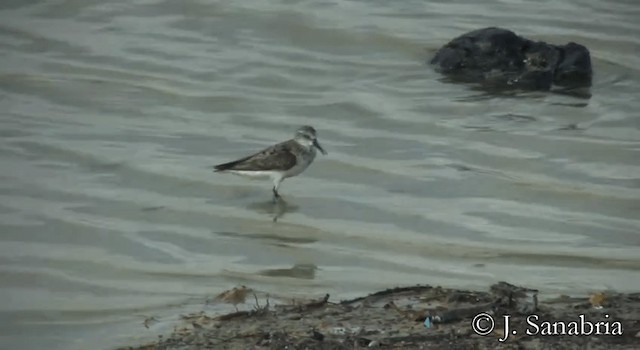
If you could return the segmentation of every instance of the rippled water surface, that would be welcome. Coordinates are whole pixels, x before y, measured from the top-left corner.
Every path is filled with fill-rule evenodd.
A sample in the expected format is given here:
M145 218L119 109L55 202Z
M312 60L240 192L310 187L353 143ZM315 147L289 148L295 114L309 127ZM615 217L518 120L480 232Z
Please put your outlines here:
M328 292L336 300L392 286L422 283L481 289L494 281L506 280L555 293L579 294L601 289L640 290L640 25L640 5L635 1L434 1L140 1L4 0L0 4L0 345L4 349L92 349L144 342L172 328L169 322L143 327L145 317L166 321L190 310L229 311L229 306L203 306L205 298L242 283L273 297L318 296ZM463 32L487 26L505 26L524 36L557 44L575 41L590 47L595 74L591 98L552 93L491 94L470 86L448 83L424 64L437 48ZM210 166L242 156L287 138L301 124L314 124L327 151L301 176L286 180L280 189L287 202L275 208L270 202L270 183L212 173Z

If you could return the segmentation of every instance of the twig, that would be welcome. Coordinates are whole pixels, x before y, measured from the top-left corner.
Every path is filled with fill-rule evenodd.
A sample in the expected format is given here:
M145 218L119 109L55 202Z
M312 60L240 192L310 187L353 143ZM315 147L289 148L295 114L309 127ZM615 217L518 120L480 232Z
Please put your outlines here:
M433 289L435 289L431 286L427 285L423 286L419 285L417 286L403 287L399 287L378 292L369 295L364 297L360 297L348 300L344 300L339 303L342 304L349 304L367 299L374 297L376 298L383 297L389 295L396 294L404 292L421 292Z
M256 308L259 309L260 309L260 307L258 299L256 294L254 293L253 292L254 299L255 297Z
M252 313L249 311L238 311L240 312L236 312L224 315L219 316L215 319L222 321L226 321L231 320L237 318L245 317L249 317Z

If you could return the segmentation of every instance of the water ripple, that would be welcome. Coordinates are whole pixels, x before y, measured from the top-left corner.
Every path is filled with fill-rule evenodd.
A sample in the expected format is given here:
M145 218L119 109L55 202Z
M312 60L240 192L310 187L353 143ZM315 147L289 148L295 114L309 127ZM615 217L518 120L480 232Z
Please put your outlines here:
M269 1L218 2L151 0L141 2L63 1L5 1L0 6L0 226L0 297L11 302L0 306L4 334L0 348L85 349L102 343L105 349L155 339L155 332L142 333L143 320L150 315L169 320L184 312L203 310L205 298L239 283L278 296L325 294L345 298L393 285L424 283L476 288L501 279L559 293L585 293L598 289L639 290L640 205L638 95L640 89L638 11L632 2L565 1L545 5L510 0L489 2ZM428 58L444 43L466 31L492 25L508 27L525 36L558 44L575 41L590 47L595 72L594 85L587 94L488 91L447 81L426 65ZM318 159L302 176L284 181L281 190L287 204L273 208L269 183L212 173L211 165L239 157L286 138L301 124L314 124L329 155ZM583 22L595 12L599 21Z

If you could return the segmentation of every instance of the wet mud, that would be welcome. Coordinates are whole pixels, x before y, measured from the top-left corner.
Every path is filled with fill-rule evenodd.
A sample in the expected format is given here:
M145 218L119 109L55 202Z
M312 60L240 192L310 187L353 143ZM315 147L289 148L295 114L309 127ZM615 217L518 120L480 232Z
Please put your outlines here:
M500 282L491 286L488 291L470 291L420 285L386 290L351 300L333 301L328 294L315 300L276 305L267 298L259 298L243 286L223 293L216 299L226 298L233 304L246 299L247 303L255 303L252 310L220 315L207 314L203 312L183 316L181 322L169 336L159 335L158 340L148 344L121 348L142 350L163 349L357 349L370 348L393 349L638 349L640 345L640 293L623 294L610 291L580 296L545 297L535 290Z

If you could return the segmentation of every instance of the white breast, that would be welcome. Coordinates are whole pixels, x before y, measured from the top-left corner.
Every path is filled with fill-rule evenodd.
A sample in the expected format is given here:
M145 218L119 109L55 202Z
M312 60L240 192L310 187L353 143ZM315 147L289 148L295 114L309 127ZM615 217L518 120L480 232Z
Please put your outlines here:
M253 178L258 179L263 179L272 178L279 172L271 171L256 171L236 170L227 170L226 172L237 175Z

